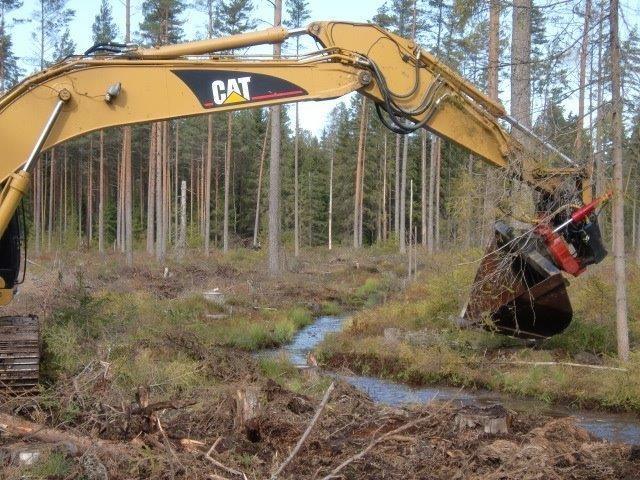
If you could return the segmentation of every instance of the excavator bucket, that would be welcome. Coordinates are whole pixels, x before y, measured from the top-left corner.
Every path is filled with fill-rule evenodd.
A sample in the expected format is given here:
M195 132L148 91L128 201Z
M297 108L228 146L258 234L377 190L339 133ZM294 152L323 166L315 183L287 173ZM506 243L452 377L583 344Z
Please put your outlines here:
M567 283L560 271L544 254L546 250L543 243L534 235L519 237L515 236L512 229L503 222L497 221L495 227L495 234L478 269L463 319L466 325L480 325L488 329L519 338L539 339L549 337L559 333L566 329L572 320L572 310L566 289Z

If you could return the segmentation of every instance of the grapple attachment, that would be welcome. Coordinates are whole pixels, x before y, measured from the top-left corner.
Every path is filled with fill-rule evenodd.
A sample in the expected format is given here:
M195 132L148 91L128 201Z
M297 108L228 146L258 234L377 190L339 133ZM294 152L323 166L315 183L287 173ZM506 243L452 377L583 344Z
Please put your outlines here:
M475 278L468 304L463 315L466 324L479 325L512 336L523 338L545 338L560 333L567 328L572 319L572 310L566 289L567 283L560 270L545 254L546 248L541 238L534 234L523 237L516 237L512 229L503 222L497 221L495 227L495 234L481 263Z

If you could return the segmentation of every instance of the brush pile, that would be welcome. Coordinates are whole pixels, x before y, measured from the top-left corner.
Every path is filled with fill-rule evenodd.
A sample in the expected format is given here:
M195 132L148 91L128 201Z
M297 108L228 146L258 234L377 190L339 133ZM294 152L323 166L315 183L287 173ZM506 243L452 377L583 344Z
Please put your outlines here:
M108 365L97 363L88 366L82 373L38 397L4 399L0 411L0 459L5 478L170 479L327 479L331 478L412 479L632 479L640 469L639 453L630 447L598 441L568 420L509 413L508 433L490 434L456 420L461 410L446 403L400 409L380 406L349 385L339 383L326 390L328 401L288 390L275 381L263 378L250 355L220 353L209 365L208 374L220 379L220 388L208 388L181 398L163 399L161 386L141 387L127 398L113 387ZM53 456L65 465L64 475L54 472L49 476L26 475L42 461ZM319 392L328 381L321 378Z

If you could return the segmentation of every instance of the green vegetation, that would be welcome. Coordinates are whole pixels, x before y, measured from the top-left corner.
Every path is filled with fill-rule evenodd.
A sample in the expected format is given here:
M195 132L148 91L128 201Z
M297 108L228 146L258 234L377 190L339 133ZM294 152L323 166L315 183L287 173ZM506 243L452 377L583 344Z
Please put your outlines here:
M169 263L167 279L162 273L165 267L151 263L130 268L116 262L85 262L82 257L64 260L79 268L70 268L64 284L49 301L52 306L43 323L43 336L46 350L43 366L45 384L53 385L58 380L74 376L99 360L108 363L110 374L118 387L130 391L140 385L159 385L166 394L191 391L216 381L206 377L207 366L213 353L230 349L250 352L279 346L290 341L298 330L311 323L317 314L334 315L353 308L357 303L380 301L396 285L391 274L376 273L371 256L359 258L357 269L348 263L332 270L326 279L317 280L314 271L286 274L275 290L269 277L256 275L265 259L260 252L231 250L228 255L220 255L207 264L201 259L180 263ZM206 287L192 288L196 281L201 285L225 285L222 303L207 301L200 292ZM313 252L320 267L332 259L323 252Z
M564 333L537 345L485 331L458 329L453 321L467 295L463 287L470 284L476 264L464 262L464 257L443 254L436 257L412 286L383 305L365 309L357 313L343 332L329 337L319 348L319 360L335 367L344 365L360 373L380 376L412 384L442 384L496 390L518 395L529 396L548 402L558 402L612 409L640 411L640 356L634 355L627 371L603 370L562 365L562 362L583 363L587 361L613 367L619 366L615 356L615 337L613 287L609 281L611 265L605 264L573 281L570 290L575 312L573 323ZM640 290L640 277L635 269L630 274L630 312L632 345L640 341L640 304L633 292ZM539 362L554 362L554 365L544 365Z

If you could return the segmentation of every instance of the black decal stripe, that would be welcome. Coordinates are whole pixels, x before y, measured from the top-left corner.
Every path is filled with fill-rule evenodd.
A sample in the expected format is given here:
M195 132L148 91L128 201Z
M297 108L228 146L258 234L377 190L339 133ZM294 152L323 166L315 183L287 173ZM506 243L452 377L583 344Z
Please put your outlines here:
M171 71L185 83L197 98L203 107L209 109L218 107L213 100L212 83L216 81L222 81L226 86L229 80L247 77L251 78L248 86L251 99L247 102L256 102L279 98L284 98L309 94L306 90L288 80L265 74L237 71L215 70L181 69L176 69Z

